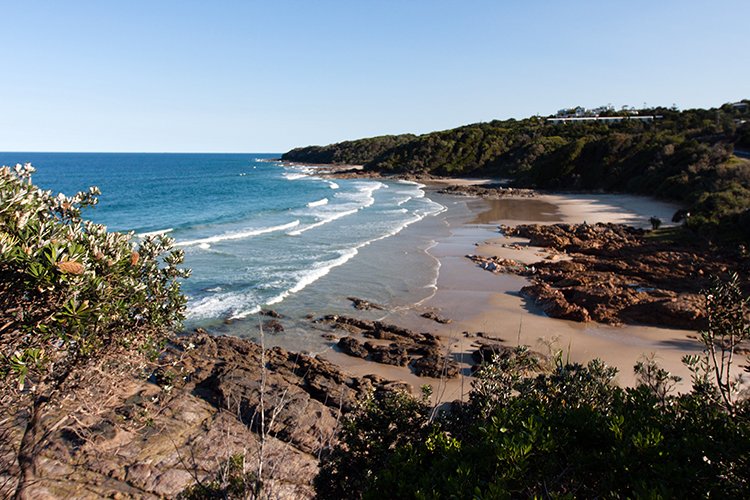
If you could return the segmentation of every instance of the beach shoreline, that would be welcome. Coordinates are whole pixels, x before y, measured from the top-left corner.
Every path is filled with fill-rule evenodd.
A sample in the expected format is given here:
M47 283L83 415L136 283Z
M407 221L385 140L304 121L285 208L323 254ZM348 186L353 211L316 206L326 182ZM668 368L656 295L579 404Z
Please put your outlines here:
M530 265L543 259L547 253L545 249L529 247L522 238L505 237L498 232L497 225L572 223L614 223L646 228L652 215L668 222L678 206L648 198L629 195L594 194L539 194L533 197L489 199L463 197L470 213L454 217L449 213L445 216L449 229L448 234L438 238L427 253L440 262L435 294L411 308L386 314L380 319L419 332L429 332L440 337L449 355L461 368L459 378L438 380L414 375L409 368L384 365L351 357L334 348L321 356L356 375L374 374L407 382L416 390L423 384L431 385L437 402L466 398L471 386L472 352L488 338L502 340L502 345L510 347L522 344L548 355L561 351L565 359L583 363L598 358L619 370L617 382L627 387L636 383L633 366L645 357L653 356L665 369L683 378L678 390L689 390L690 374L681 361L683 355L700 353L702 349L694 331L639 325L612 326L590 322L582 323L548 317L536 306L520 296L519 291L531 282L528 278L515 275L489 273L465 257L468 253L516 260ZM421 316L428 310L451 320L445 325ZM429 195L450 182L423 182ZM464 178L460 183L466 185L484 181Z

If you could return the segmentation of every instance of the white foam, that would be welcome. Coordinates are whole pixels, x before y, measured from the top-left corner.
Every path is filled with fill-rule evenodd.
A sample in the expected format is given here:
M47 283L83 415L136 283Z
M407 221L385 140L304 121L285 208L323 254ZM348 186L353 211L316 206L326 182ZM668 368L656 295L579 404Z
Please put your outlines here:
M415 216L403 222L385 234L364 242L354 247L342 251L339 258L319 264L309 271L303 273L300 279L293 287L267 302L268 306L282 301L291 294L298 292L327 274L334 268L342 265L358 254L360 249L369 245L374 242L384 239L397 234L410 225L426 217L429 213L415 214ZM444 209L443 205L436 204Z
M359 211L359 207L355 209L347 210L346 211L334 212L329 215L321 217L319 221L309 225L303 227L297 230L287 232L288 235L293 236L297 236L305 232L310 230L324 225L341 218L350 215L357 213Z
M243 319L250 315L260 312L261 308L260 306L254 306L252 308L238 312L232 315L229 319Z
M272 305L281 302L291 295L301 291L329 273L333 269L346 263L358 254L360 249L380 240L396 235L408 226L429 216L438 214L448 209L442 205L427 198L422 207L412 212L410 216L379 236L338 252L338 258L314 264L309 268L292 275L292 285L287 281L288 277L283 280L288 288L261 304L256 292L232 293L217 293L192 303L189 309L189 316L203 318L228 316L232 319L241 319L258 312L262 305ZM364 205L352 209L336 212L335 209L343 206L336 205L323 208L317 213L326 215L321 220L286 234L296 235L348 215L358 212ZM290 228L299 225L299 220L292 223L263 230L266 232L284 227ZM360 194L366 190L370 194L381 187L376 185L368 185L366 189L361 188ZM434 280L424 288L436 289L437 275ZM435 242L424 251L430 256L429 250ZM399 213L407 213L406 209L399 209ZM436 258L438 273L440 263ZM351 202L344 206L356 206ZM198 243L207 242L208 237ZM281 282L277 284L286 287Z
M342 250L339 257L335 259L316 264L311 270L301 273L297 282L294 286L268 301L265 305L271 305L279 303L289 296L302 290L308 286L329 273L334 268L342 265L358 254L358 247Z
M243 239L263 234L290 229L299 225L300 221L296 220L286 224L271 227L252 229L241 231L230 232L205 238L185 241L177 243L177 246L181 246L200 245L219 242L229 240Z
M329 201L328 198L324 198L319 200L307 203L307 207L313 208L314 207L322 206L327 205Z
M157 236L167 234L173 231L173 228L166 228L168 229L163 229L154 231L141 233L136 235L136 237L143 239L144 238L153 236Z
M398 180L397 182L401 184L413 185L421 189L425 187L425 185L415 181L403 180Z
M241 310L250 303L255 302L254 297L248 294L236 293L216 293L189 304L187 316L192 319L196 319L226 317L229 312L234 311ZM229 317L236 320L238 318L236 313Z
M329 187L334 190L339 189L340 185L335 182L331 181L328 181Z
M288 173L281 174L288 180L296 180L309 177L309 175L304 173L292 173L286 172Z
M373 193L381 188L385 187L385 184L378 182L372 183L358 183L353 185L359 190L355 192L337 193L334 197L338 199L349 200L358 204L362 208L371 206L375 201Z
M199 246L199 248L206 250L210 249L210 244L208 243L201 243L197 246Z
M431 282L423 287L426 289L431 289L432 291L429 295L415 304L415 305L419 306L434 297L437 292L438 288L437 286L441 267L442 265L440 260L436 257L430 253L430 250L436 246L437 246L437 242L433 239L430 244L424 249L424 253L433 259L435 263L435 268L434 276Z

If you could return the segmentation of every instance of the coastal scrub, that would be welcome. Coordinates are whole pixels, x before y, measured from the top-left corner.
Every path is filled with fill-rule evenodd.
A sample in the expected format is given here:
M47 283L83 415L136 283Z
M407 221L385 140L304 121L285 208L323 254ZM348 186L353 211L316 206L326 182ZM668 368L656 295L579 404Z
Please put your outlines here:
M14 456L16 464L3 464L3 469L17 467L19 479L15 497L25 498L27 486L33 481L37 456L44 439L40 426L46 408L65 396L69 382L89 364L125 352L131 356L158 355L166 338L183 318L186 300L180 291L179 279L189 276L188 270L177 268L184 258L181 250L170 250L174 241L164 236L146 237L136 245L131 234L108 232L106 227L81 219L82 208L96 205L99 190L94 187L70 197L37 188L31 181L33 167L29 164L0 168L0 407L4 416L12 416L26 424L19 443L10 439L4 444L12 449L3 451L3 457Z

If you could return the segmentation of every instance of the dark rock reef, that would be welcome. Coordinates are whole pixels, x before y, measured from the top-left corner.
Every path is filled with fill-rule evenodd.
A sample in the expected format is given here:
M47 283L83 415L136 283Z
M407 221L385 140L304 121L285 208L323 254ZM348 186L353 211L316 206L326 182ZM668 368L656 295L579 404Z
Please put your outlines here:
M515 266L510 262L499 262L492 268L527 276L535 283L522 289L521 293L551 317L581 321L594 321L610 324L635 323L686 329L698 329L705 326L701 291L710 285L712 276L726 276L728 272L739 271L745 277L749 262L728 250L720 251L700 242L665 242L649 237L645 230L617 224L583 224L525 225L500 228L505 235L528 238L531 244L566 254L570 259L538 262L531 266Z
M345 354L383 364L398 366L410 366L413 372L419 376L438 378L442 377L453 378L458 376L460 372L459 364L445 353L446 349L442 346L438 337L429 333L419 333L408 329L378 321L371 321L345 316L329 315L317 320L339 330L344 330L351 334L340 339L336 346ZM372 339L363 343L356 336ZM436 320L449 321L435 316Z
M439 193L463 196L480 197L490 199L497 199L509 197L523 197L528 198L536 196L536 192L531 189L526 189L506 187L499 184L474 184L472 185L451 185L438 191Z

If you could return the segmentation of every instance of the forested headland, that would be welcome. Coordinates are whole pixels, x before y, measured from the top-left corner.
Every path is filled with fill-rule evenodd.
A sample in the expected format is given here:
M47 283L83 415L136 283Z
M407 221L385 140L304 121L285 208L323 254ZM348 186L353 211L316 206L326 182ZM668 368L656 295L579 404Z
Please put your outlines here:
M514 187L561 190L620 192L648 195L680 202L689 213L688 225L709 232L719 230L727 236L750 238L750 160L745 158L750 148L750 100L717 108L684 110L662 107L636 110L608 111L607 116L623 116L624 120L614 123L581 120L558 123L537 116L519 120L499 120L419 135L382 136L321 146L311 146L293 149L282 156L285 161L331 164L362 164L365 172L382 174L487 177L506 179ZM653 121L642 121L634 116L654 116Z

